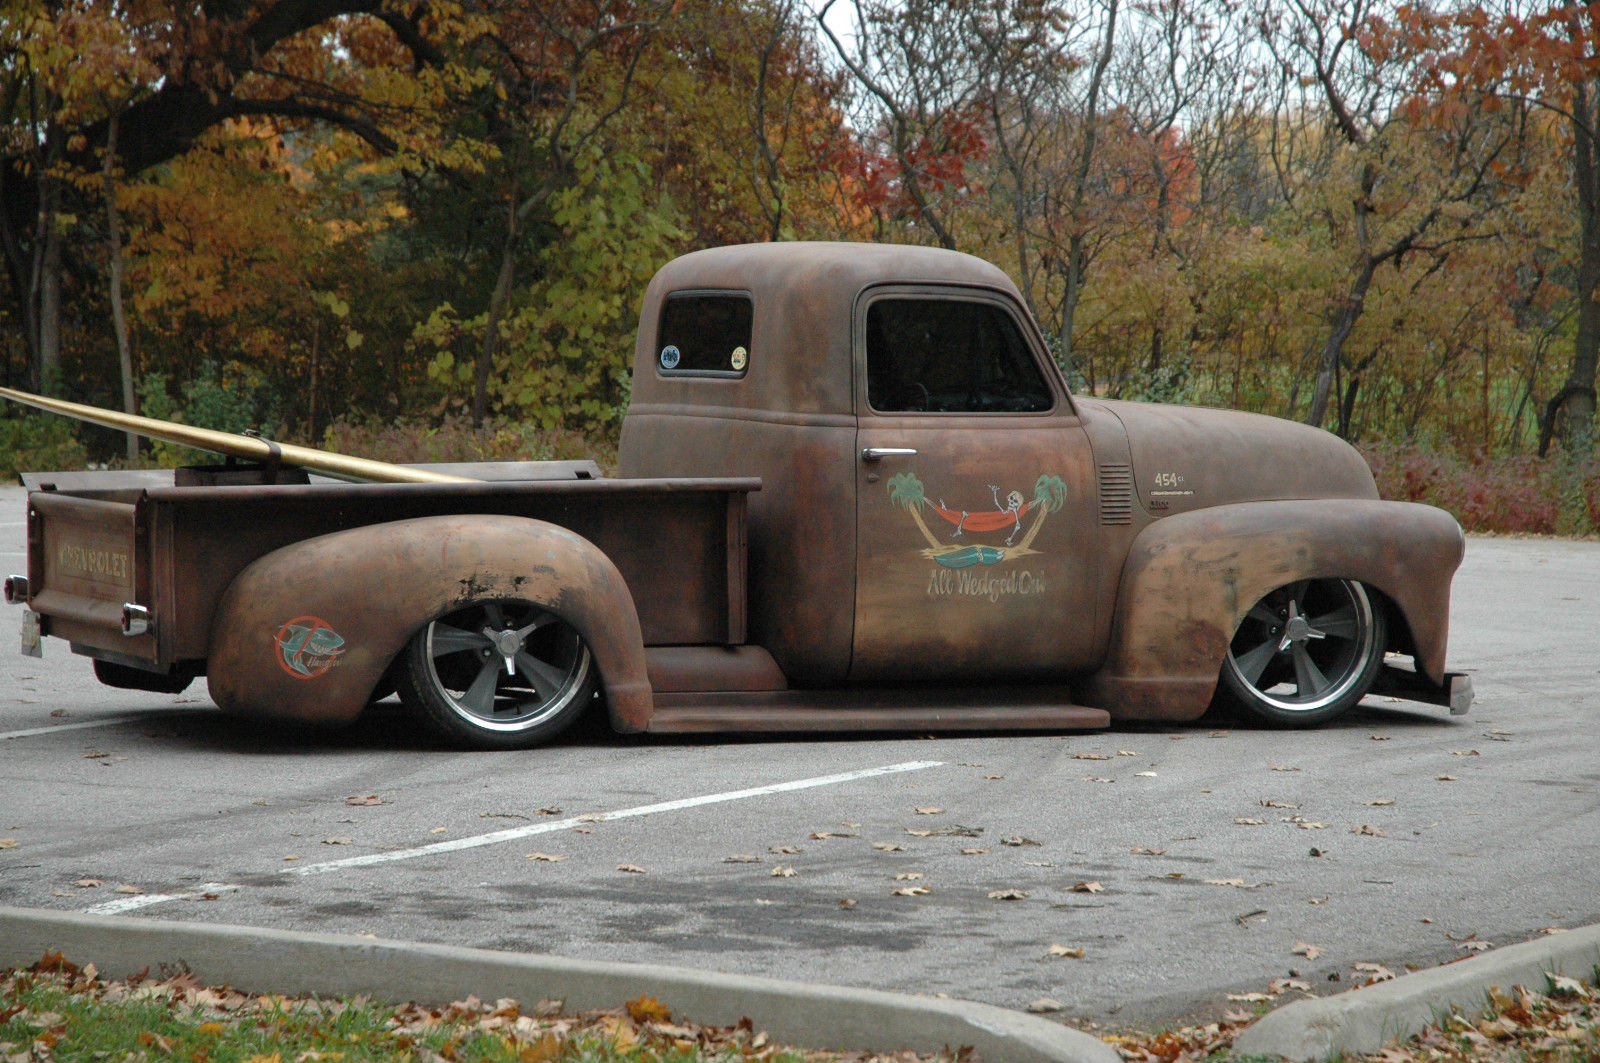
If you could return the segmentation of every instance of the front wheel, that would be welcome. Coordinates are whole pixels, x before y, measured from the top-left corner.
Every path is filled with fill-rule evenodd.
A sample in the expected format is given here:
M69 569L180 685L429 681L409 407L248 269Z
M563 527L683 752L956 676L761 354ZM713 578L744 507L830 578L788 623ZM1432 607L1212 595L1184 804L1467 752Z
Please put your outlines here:
M1384 613L1373 605L1361 583L1344 579L1303 580L1270 592L1248 612L1232 640L1220 674L1226 691L1247 710L1274 723L1292 726L1312 726L1332 719L1357 704L1370 688L1382 664L1386 634Z
M402 700L439 734L456 744L481 749L527 749L550 740L571 724L590 705L598 674L590 650L577 629L560 617L533 603L511 600L479 602L431 622L410 639L394 675Z

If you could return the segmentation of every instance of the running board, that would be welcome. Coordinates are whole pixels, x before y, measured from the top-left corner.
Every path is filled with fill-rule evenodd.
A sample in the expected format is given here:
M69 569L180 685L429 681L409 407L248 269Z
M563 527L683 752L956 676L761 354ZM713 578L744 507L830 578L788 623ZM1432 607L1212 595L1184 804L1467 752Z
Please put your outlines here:
M840 690L690 693L658 693L655 698L655 707L646 729L652 733L697 733L739 731L782 732L908 731L1069 731L1105 729L1111 722L1105 710L1071 704L1066 689L942 691L851 688Z

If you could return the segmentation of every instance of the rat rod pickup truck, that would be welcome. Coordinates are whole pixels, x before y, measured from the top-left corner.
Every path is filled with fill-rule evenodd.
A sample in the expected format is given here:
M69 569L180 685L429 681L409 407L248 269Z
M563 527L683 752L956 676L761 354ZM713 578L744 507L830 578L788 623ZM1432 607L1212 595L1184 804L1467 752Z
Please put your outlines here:
M7 599L24 604L24 652L38 652L41 634L65 638L111 686L174 691L203 674L218 705L247 717L340 724L392 690L448 740L484 748L526 747L551 739L598 699L618 732L1096 728L1116 719L1193 720L1221 697L1284 725L1329 721L1375 690L1467 711L1469 680L1444 670L1450 582L1465 549L1458 523L1439 509L1381 500L1357 451L1324 431L1263 416L1071 396L1017 290L1000 269L959 253L900 246L775 243L699 251L664 266L645 296L615 480L588 463L527 463L416 470L225 435L61 404L48 407L230 454L230 465L180 470L166 486L131 481L128 473L30 475L27 573L7 580ZM424 483L312 483L306 469L344 479L423 479Z

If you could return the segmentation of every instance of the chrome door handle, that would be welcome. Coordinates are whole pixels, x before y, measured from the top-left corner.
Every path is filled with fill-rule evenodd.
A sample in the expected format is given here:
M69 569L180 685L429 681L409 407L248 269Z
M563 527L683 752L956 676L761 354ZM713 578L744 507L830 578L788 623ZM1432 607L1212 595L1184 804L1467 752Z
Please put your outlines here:
M917 455L917 450L910 448L868 447L861 450L861 457L864 462L873 463L889 457L909 457Z

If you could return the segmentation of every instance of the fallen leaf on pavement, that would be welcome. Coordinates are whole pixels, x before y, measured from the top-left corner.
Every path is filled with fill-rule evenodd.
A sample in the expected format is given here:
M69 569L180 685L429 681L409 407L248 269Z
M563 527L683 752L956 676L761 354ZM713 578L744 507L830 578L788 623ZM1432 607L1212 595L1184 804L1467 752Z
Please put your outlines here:
M1368 739L1375 741L1389 741L1391 736L1384 735L1371 734Z
M926 806L924 807L918 807L914 809L915 813L923 815L935 815L944 813L944 808L932 806Z
M1093 894L1103 892L1103 886L1097 881L1080 881L1071 887L1071 892L1086 893Z
M322 844L329 845L351 845L352 839L348 837L329 837L322 840Z
M988 899L997 900L1015 900L1028 898L1030 895L1026 890L1014 889L1009 889L990 891L987 895Z
M1265 821L1261 819L1242 817L1234 817L1233 823L1240 825L1264 825Z
M1041 846L1042 843L1024 836L1013 836L1013 837L1002 839L1001 844L1007 846L1015 847L1030 846Z
M1270 770L1277 772L1297 772L1301 770L1299 767L1280 765L1271 765Z
M815 832L810 835L810 839L819 840L825 840L835 838L855 838L859 836L853 833L831 832Z
M1073 759L1096 761L1111 760L1109 756L1097 753L1077 753L1073 755Z
M1144 848L1135 848L1130 850L1130 854L1135 855L1146 855L1157 856L1165 854L1165 850L1161 848L1154 848L1146 847Z
M1373 827L1369 825L1357 825L1351 827L1350 832L1355 834L1379 837L1387 837L1386 832L1380 828Z
M792 855L799 854L803 851L798 847L787 845L780 845L782 846L769 847L769 852L774 854L783 855Z
M1447 774L1443 774L1436 776L1436 781L1457 781L1457 777Z
M796 877L797 873L793 867L787 867L779 866L774 868L770 873L770 877L782 877L787 878Z
M18 841L14 838L0 838L0 849L13 849L18 847Z
M851 908L855 906L857 902L852 898L846 898L840 900L837 905L841 908Z
M616 871L633 874L643 874L647 873L645 868L636 865L626 864L621 864L616 867Z
M920 872L903 872L895 876L895 881L913 881L922 879L925 875Z
M1051 944L1045 956L1050 957L1083 958L1085 954L1083 948L1071 947L1058 944Z
M1304 820L1297 817L1292 820L1299 829L1308 830L1312 830L1325 829L1326 824L1319 822Z
M1314 960L1323 953L1322 949L1314 945L1298 941L1292 950L1292 954L1304 956L1307 960Z
M566 855L552 854L540 851L536 851L531 853L526 854L526 859L543 862L559 862L566 859Z
M1065 1005L1055 999L1047 997L1041 997L1027 1004L1027 1010L1032 1013L1048 1013L1061 1011L1065 1009Z
M301 855L290 853L292 854L287 854L281 859L285 862L297 861L301 859Z
M1366 806L1380 807L1389 806L1395 803L1394 799L1375 799L1364 802Z
M103 885L103 880L92 878L83 878L75 881L74 885L85 888L95 888Z
M430 829L429 834L440 834L448 832L448 827L441 826Z
M138 895L144 894L146 891L139 887L131 885L125 884L116 887L116 892L125 894Z
M980 855L988 853L988 848L964 848L960 850L960 855Z
M753 863L760 862L760 856L753 854L731 854L724 858L723 862L728 863Z
M1257 1003L1270 1001L1272 997L1268 994L1259 992L1251 992L1253 993L1235 994L1226 994L1226 999L1230 1001L1239 1002Z
M1308 899L1308 903L1314 905L1321 905L1326 903L1331 898L1326 895L1321 897Z
M893 842L874 842L873 848L880 851L893 852L905 851L904 846Z
M891 895L913 897L926 895L932 891L925 886L910 886L893 890Z
M1295 979L1286 978L1272 981L1268 986L1268 992L1274 995L1278 995L1289 990L1298 990L1308 993L1310 992L1310 986L1307 982Z
M1469 940L1461 944L1460 948L1469 951L1484 951L1494 948L1493 943L1480 940Z
M1143 771L1135 773L1135 777L1152 777L1150 778L1158 777L1157 773L1153 771Z
M1204 879L1204 884L1242 888L1246 886L1245 880L1241 878L1228 878L1226 879Z
M1352 965L1352 970L1369 975L1368 985L1388 980L1392 980L1397 976L1383 964L1368 962L1357 962Z
M1450 751L1450 755L1455 756L1479 756L1480 752L1474 749L1470 749L1468 750L1454 750Z
M385 804L386 802L376 795L369 795L367 796L350 796L345 799L345 804L351 806L373 806Z
M1110 783L1115 781L1109 778L1089 776L1085 776L1082 781L1094 783Z
M1260 799L1257 804L1267 808L1280 809L1298 809L1301 805L1291 802L1274 800Z
M1136 757L1140 755L1139 752L1127 750L1118 750L1116 754L1120 757Z

